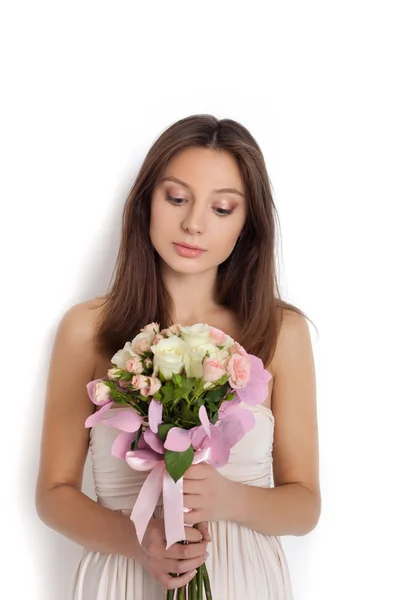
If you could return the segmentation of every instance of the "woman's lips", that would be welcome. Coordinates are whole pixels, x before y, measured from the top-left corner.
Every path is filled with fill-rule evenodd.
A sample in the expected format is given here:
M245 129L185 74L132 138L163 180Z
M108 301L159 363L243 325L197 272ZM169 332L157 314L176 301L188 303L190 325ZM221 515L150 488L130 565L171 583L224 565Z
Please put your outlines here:
M189 258L193 258L201 256L205 251L205 250L198 248L194 247L190 247L176 243L173 243L175 250L180 256Z

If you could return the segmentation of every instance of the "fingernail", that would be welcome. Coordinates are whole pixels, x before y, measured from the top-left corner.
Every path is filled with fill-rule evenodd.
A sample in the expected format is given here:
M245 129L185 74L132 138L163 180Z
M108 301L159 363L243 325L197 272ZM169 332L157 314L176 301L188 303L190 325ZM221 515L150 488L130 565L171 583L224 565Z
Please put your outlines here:
M207 552L205 552L204 557L206 561L209 556L209 553Z
M192 578L196 575L197 571L198 570L194 570L190 575L190 578Z

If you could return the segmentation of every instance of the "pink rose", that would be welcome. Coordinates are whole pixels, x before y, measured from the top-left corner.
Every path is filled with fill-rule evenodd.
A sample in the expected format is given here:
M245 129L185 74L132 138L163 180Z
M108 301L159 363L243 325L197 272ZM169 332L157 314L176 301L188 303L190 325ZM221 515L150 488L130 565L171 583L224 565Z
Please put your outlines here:
M145 396L152 396L157 393L161 386L161 382L158 378L154 377L148 377L147 380L147 385L146 387L141 389L141 393Z
M121 374L121 370L117 368L110 368L107 373L107 377L110 379L118 379Z
M132 384L135 389L138 389L143 396L151 396L155 394L159 390L161 386L161 382L158 378L154 377L149 377L141 375L137 375L132 378Z
M166 337L178 336L179 337L181 332L179 326L180 325L174 324L167 328L162 330L161 333Z
M241 354L236 353L231 356L229 360L227 368L230 377L229 380L230 386L235 389L240 389L244 387L249 380L250 376L250 363L249 359Z
M155 345L160 341L164 339L164 336L162 334L158 333L157 333L154 338L153 343L153 345Z
M145 353L150 351L151 346L153 342L152 338L147 338L139 339L135 344L133 347L133 350L135 354L141 355Z
M102 381L100 381L95 385L94 394L96 399L96 403L100 405L105 403L111 400L109 387Z
M217 360L212 358L206 357L203 362L203 377L204 381L209 382L214 382L220 379L223 375L227 374L223 364Z
M135 356L127 361L126 365L126 369L127 371L136 375L141 374L144 370L142 362L139 358Z
M131 383L134 388L138 390L141 390L147 387L147 377L142 375L134 375L132 379Z
M248 354L244 348L237 342L234 342L231 351L234 354L239 354L239 355L247 357L248 355Z
M155 333L155 334L159 333L159 324L154 322L147 325L143 328L140 330L144 333Z
M220 346L224 344L227 338L226 334L222 331L216 328L212 327L209 335L210 335L211 340L218 346Z

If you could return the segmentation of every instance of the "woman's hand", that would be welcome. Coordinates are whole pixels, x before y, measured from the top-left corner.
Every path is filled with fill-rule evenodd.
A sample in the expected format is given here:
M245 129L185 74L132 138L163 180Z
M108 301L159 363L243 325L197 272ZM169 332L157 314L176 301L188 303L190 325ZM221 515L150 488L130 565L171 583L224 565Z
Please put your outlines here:
M203 521L210 521L231 520L232 511L232 507L235 500L236 484L219 473L215 467L207 463L200 463L189 467L184 475L183 480L184 507L192 510L185 513L185 523L190 524L194 524Z
M161 584L165 589L174 589L186 585L194 576L197 568L205 562L206 558L207 541L203 541L202 533L194 527L185 527L187 541L196 543L185 544L175 543L166 551L165 523L163 518L152 518L148 525L141 546L142 551L138 559L149 574ZM205 538L207 533L207 524L203 524L202 532ZM180 577L173 577L169 573L179 573Z

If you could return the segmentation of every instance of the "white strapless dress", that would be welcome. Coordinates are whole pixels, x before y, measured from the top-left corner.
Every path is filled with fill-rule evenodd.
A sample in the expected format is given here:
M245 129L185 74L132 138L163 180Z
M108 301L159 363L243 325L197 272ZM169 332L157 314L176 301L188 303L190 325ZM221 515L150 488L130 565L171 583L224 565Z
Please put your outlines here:
M291 582L286 559L279 537L266 535L232 522L210 522L209 529L212 540L208 545L209 556L206 563L210 579L213 600L243 600L247 597L252 600L292 600ZM164 600L165 590L148 575L140 563L130 558L114 554L108 555L84 549L71 584L69 600ZM147 473L133 471L126 462L111 455L111 446L119 431L100 423L90 430L90 451L93 467L94 484L98 502L108 508L130 514ZM256 419L255 426L232 448L229 463L218 470L227 478L248 485L263 487L272 487L272 451L274 428L274 418L271 410L263 406L251 406ZM162 516L162 495L154 514Z

